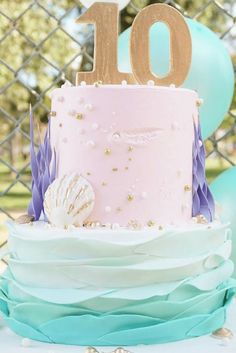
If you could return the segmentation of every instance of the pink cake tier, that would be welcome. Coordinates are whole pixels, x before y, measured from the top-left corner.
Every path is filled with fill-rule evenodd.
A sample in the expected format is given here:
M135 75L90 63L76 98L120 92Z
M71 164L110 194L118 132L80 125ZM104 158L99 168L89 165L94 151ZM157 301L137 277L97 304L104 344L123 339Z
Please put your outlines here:
M57 156L57 176L61 177L75 172L85 177L93 186L95 193L95 206L89 220L103 223L116 223L125 226L131 222L136 222L143 226L153 224L183 224L190 220L192 213L192 149L194 137L194 131L193 120L197 121L198 117L197 101L198 97L196 92L182 88L132 85L101 85L65 87L53 90L52 99L51 142Z

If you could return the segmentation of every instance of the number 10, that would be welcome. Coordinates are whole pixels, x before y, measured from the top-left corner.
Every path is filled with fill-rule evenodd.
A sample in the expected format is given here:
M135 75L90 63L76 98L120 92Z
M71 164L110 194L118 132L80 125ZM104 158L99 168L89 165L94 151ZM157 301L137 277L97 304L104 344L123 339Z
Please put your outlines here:
M120 84L124 79L130 84L146 84L149 80L153 80L156 85L162 85L166 86L173 84L180 86L184 81L186 77L190 66L191 58L191 39L188 27L182 15L176 9L164 4L154 4L145 8L136 16L131 29L130 50L130 54L132 73L124 73L118 71L118 59L117 50L118 32L119 14L118 5L113 3L95 3L76 21L79 23L90 23L95 25L94 69L90 72L78 72L76 78L76 83L78 86L82 80L89 84L93 84L94 82L101 81L105 84ZM150 64L149 31L152 25L157 22L163 22L168 26L170 33L170 69L167 76L160 78L151 71Z

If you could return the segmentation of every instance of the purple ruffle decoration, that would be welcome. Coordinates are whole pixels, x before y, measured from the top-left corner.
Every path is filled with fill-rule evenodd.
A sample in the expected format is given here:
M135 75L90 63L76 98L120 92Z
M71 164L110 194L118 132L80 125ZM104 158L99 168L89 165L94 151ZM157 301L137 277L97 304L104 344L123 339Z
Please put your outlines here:
M32 109L30 107L30 152L31 162L32 184L32 198L29 205L28 210L28 214L34 216L34 220L39 220L42 212L44 213L44 209L43 205L45 193L48 187L53 181L56 175L56 161L55 150L53 154L50 143L50 122L49 120L47 131L43 143L39 140L39 148L37 154L35 153L34 142L34 126Z
M213 197L207 183L205 172L205 149L202 137L200 124L199 122L197 127L194 122L194 132L193 155L193 180L192 184L193 190L192 217L202 214L209 221L213 221L214 217L215 210L215 206Z

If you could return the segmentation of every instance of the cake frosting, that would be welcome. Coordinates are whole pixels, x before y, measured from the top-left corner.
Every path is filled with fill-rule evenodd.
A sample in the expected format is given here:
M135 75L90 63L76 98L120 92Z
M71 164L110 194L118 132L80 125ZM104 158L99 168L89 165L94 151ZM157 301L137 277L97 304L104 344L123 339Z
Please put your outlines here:
M194 224L178 227L169 226L162 230L151 228L133 231L123 228L115 230L98 228L93 230L73 228L66 230L50 227L44 222L36 222L31 225L20 225L9 221L9 250L11 255L8 272L1 278L0 307L9 326L18 333L24 336L47 342L86 345L120 345L149 344L189 338L209 333L221 327L225 318L225 311L235 292L235 282L230 279L233 269L233 264L229 258L231 247L231 234L227 225L214 222L210 225Z
M96 196L95 207L88 220L104 223L118 223L124 227L132 220L138 220L139 224L146 225L150 220L162 224L180 224L189 221L192 216L192 146L194 139L194 126L193 121L198 122L197 93L191 90L166 87L129 85L102 85L98 87L91 86L63 87L52 92L52 109L54 116L51 120L51 141L57 155L57 176L61 177L76 172L86 178L93 186Z

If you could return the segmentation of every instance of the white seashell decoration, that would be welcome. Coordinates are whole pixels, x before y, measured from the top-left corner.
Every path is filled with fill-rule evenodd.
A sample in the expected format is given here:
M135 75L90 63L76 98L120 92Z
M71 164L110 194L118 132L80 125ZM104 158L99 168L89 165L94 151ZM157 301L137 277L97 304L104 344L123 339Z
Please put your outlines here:
M79 227L83 225L84 221L89 217L93 209L95 200L95 195L92 186L86 179L74 173L71 175L65 175L64 177L55 179L53 183L48 188L45 194L44 203L44 207L45 213L49 221L53 226L65 228L72 225Z

